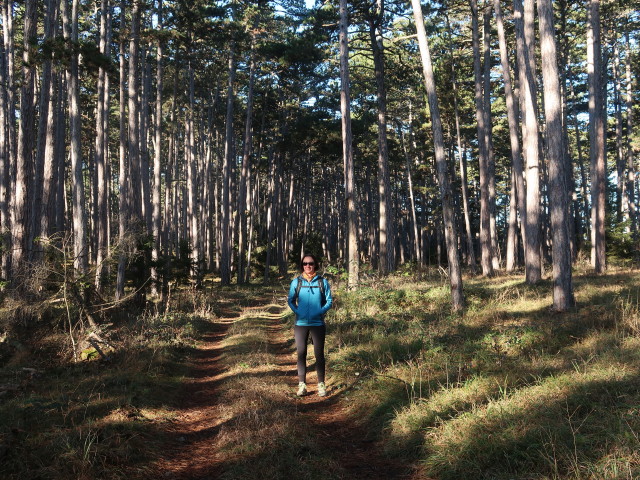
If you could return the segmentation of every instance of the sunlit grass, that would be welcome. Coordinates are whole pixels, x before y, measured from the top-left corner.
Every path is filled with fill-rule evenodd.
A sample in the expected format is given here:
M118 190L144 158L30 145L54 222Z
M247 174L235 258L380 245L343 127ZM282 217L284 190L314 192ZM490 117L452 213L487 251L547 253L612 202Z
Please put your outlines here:
M439 282L392 281L393 289L380 287L374 291L339 292L340 305L333 315L329 350L333 373L342 383L355 385L346 402L358 418L366 418L367 425L387 440L387 449L419 463L424 477L441 479L580 478L640 478L639 422L629 412L639 413L640 397L636 387L640 378L640 307L640 277L634 272L612 270L607 276L577 275L574 282L578 309L564 314L552 314L549 280L535 286L526 285L520 276L468 279L464 282L467 307L462 316L448 313L448 290Z

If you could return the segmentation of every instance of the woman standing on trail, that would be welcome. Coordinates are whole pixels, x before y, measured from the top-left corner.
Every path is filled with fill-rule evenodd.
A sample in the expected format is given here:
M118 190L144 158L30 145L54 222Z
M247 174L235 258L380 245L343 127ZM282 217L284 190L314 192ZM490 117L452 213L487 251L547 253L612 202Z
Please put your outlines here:
M297 395L302 396L307 393L306 384L306 372L307 342L309 335L311 335L316 363L316 367L318 386L317 394L322 397L326 396L325 377L325 364L324 349L326 329L324 318L325 314L332 307L332 298L329 284L327 280L316 273L319 264L315 256L310 254L305 254L300 263L301 274L291 282L288 297L288 304L296 316L294 335L297 352L297 369L299 382Z

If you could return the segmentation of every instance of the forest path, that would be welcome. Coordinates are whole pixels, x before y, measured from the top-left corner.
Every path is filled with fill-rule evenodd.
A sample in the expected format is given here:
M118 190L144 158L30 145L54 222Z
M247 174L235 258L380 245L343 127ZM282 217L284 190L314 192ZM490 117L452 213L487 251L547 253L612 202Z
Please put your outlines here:
M252 305L215 320L210 329L204 336L191 362L191 372L185 381L183 398L176 417L160 435L159 441L162 446L161 459L153 468L155 478L207 480L256 478L267 480L278 480L263 476L260 471L253 471L251 475L234 475L227 466L241 463L252 464L251 455L230 454L228 448L220 448L224 442L219 437L228 437L237 426L226 410L225 391L230 375L224 359L228 349L224 344L230 328L237 320L253 315L252 320L262 322L267 338L267 347L274 360L268 371L258 374L262 381L286 390L282 396L287 400L276 407L282 410L281 414L292 419L298 431L306 432L325 457L330 451L330 467L322 474L310 471L302 477L297 473L293 478L360 479L402 480L411 478L407 465L385 457L380 453L382 449L353 419L339 401L347 390L331 385L330 356L328 360L328 395L323 398L317 396L313 354L309 353L307 382L309 393L301 398L294 395L297 385L295 349L290 328L282 323L282 319L288 308L284 303L273 304L273 298L263 298ZM296 437L282 438L284 443L296 443ZM276 478L292 478L283 473Z

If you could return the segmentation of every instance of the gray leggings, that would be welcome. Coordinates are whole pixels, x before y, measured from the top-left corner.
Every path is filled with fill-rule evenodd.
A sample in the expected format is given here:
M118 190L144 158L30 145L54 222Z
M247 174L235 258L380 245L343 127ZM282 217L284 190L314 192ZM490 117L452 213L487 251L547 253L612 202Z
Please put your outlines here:
M319 383L325 381L325 365L324 346L325 342L326 326L300 326L296 325L294 328L294 335L297 352L297 367L299 382L306 382L306 374L307 340L310 333L313 342L314 352L316 363L316 370Z

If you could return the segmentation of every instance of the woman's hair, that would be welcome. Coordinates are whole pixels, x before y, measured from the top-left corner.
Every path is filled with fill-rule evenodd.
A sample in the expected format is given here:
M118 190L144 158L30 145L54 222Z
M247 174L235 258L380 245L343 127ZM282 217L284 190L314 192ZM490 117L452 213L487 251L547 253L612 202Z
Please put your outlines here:
M303 262L304 259L308 257L312 258L315 265L315 268L316 272L319 268L320 264L318 260L313 254L309 254L305 253L302 257L300 261L299 267L301 272L304 271Z

